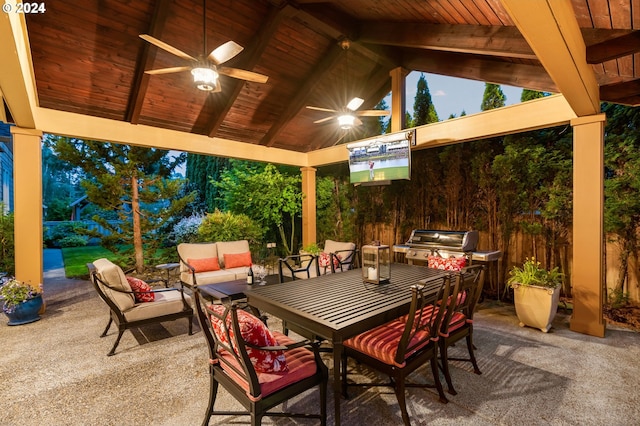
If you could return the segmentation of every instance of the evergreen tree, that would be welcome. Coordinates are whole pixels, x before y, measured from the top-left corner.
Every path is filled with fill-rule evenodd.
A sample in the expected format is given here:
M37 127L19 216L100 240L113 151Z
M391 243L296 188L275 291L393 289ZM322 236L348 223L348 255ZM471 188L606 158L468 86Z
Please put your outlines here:
M221 195L217 186L211 185L210 181L219 181L222 174L229 166L230 159L220 157L195 154L187 154L185 178L188 180L189 189L197 192L197 198L194 204L193 210L197 212L213 212L217 209L224 210L224 206L221 200Z
M415 127L426 124L437 122L439 121L434 105L433 105L426 79L422 73L417 83L417 90L414 102L414 107L413 122L411 127Z
M485 89L481 106L481 111L485 111L493 109L502 107L505 105L506 97L503 92L499 85L494 84L490 83L485 83Z
M82 170L90 178L81 182L89 201L106 210L117 211L119 222L116 226L95 215L93 219L109 231L110 235L101 235L102 245L117 253L120 244L132 245L135 268L140 274L144 269L144 247L153 252L159 243L154 231L172 216L183 210L187 204L195 199L195 194L189 194L179 198L176 196L184 184L183 180L170 178L174 169L184 162L184 155L171 156L168 151L132 146L55 136L52 145L61 159Z

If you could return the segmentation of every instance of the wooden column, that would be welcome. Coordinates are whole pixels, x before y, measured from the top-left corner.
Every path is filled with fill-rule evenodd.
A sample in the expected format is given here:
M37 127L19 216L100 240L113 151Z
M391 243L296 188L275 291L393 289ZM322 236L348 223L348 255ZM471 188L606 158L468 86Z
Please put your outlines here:
M406 78L408 71L401 66L390 71L390 75L392 80L391 111L392 112L391 119L391 132L397 132L403 130L406 126L405 118L406 112Z
M303 195L302 208L302 245L303 247L316 242L316 169L312 167L301 167L302 179L302 191Z
M14 225L15 247L15 270L17 279L36 285L43 283L43 219L42 215L43 205L42 198L41 131L16 127L10 127L13 135L14 177Z
M573 153L573 247L572 288L574 308L570 323L570 330L599 337L604 337L606 326L603 315L603 243L604 233L603 229L604 193L603 183L604 175L604 128L606 117L604 113L572 120L574 148Z

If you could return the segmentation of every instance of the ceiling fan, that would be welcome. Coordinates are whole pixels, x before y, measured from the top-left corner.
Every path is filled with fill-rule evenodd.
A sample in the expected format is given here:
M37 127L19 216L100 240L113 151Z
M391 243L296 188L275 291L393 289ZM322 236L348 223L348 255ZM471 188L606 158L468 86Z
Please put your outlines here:
M314 123L322 123L336 118L341 129L347 130L350 129L355 125L362 125L362 121L357 117L364 116L385 116L390 114L390 111L384 110L368 110L356 111L363 104L364 99L357 97L355 97L349 101L347 105L339 110L313 106L306 106L307 109L333 113L330 116L314 121ZM341 39L339 44L346 53L350 46L350 41L347 39ZM348 55L346 66L348 75ZM348 81L345 79L346 83L348 87Z
M220 74L239 79L260 83L264 83L268 80L268 76L246 70L221 66L220 65L238 55L244 48L233 41L228 41L207 54L206 38L206 0L203 0L203 55L195 58L182 51L147 34L142 34L138 36L148 42L172 54L190 62L189 65L150 70L144 72L151 75L172 73L186 71L190 71L193 76L196 87L201 90L211 92L220 92L221 88L220 83L218 78Z

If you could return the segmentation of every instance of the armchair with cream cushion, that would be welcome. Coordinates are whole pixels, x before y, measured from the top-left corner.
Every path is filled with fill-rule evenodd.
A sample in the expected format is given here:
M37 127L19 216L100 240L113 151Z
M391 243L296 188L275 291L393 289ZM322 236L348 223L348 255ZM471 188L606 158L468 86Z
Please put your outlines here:
M191 307L191 297L178 288L149 289L141 291L132 289L127 278L121 268L105 258L101 258L87 265L90 273L91 282L101 298L110 307L110 315L108 323L101 337L105 337L112 323L115 322L118 328L118 336L108 356L114 355L116 349L125 330L139 327L143 325L168 321L184 318L188 319L189 334L192 334L192 327L193 311ZM136 297L152 295L151 301L143 302L136 301Z

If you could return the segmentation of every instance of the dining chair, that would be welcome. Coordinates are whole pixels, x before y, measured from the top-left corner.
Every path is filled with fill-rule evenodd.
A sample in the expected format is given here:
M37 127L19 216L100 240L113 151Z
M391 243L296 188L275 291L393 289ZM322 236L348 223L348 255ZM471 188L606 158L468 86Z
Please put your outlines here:
M304 253L306 254L290 255L279 259L279 273L280 283L284 282L285 278L289 276L292 280L301 279L307 279L319 276L320 273L316 255Z
M196 313L209 350L209 361L210 383L209 399L203 426L208 425L210 418L215 415L251 415L251 425L260 425L263 416L296 417L320 419L321 425L326 425L326 412L328 369L321 360L318 350L318 342L303 341L295 342L284 334L269 330L264 323L250 313L244 310L246 303L226 303L222 305L212 304L202 296L199 289L195 287L193 295ZM274 407L316 386L319 388L318 401L306 405L315 407L319 405L319 414L312 414L268 411ZM247 411L220 411L214 409L218 390L220 383Z
M439 402L448 403L441 384L437 360L438 352L437 340L441 322L448 309L453 309L454 303L448 304L443 308L438 305L438 300L450 300L456 297L449 274L439 279L437 283L431 282L429 286L420 284L411 287L411 302L408 314L343 341L344 349L342 360L342 393L347 396L347 386L390 386L394 388L404 425L411 425L406 406L405 387L435 387L439 395ZM383 383L347 383L347 361L350 357L389 376L391 382ZM407 377L414 371L426 363L430 362L434 384L419 384L407 382ZM432 283L437 285L437 291L433 291Z
M457 393L452 383L448 361L453 360L471 362L473 366L475 374L481 374L474 353L475 347L473 343L473 317L476 306L482 292L485 278L485 267L481 265L474 265L465 268L456 275L457 296L454 308L443 320L440 335L438 342L440 353L440 362L450 394L456 395ZM468 358L449 357L448 348L463 338L466 338L467 349L469 354Z

